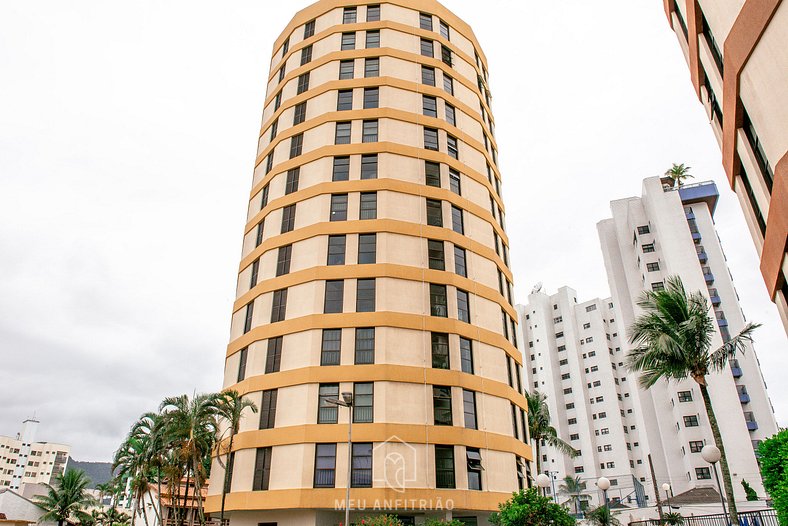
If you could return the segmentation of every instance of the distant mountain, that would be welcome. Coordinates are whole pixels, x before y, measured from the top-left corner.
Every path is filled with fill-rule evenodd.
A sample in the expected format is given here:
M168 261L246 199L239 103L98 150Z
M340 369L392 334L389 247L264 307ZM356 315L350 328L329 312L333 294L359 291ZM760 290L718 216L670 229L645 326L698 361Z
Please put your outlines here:
M97 484L104 484L112 478L111 467L111 463L107 462L84 462L78 461L70 457L67 466L68 469L75 469L83 471L91 481L89 488L94 490Z

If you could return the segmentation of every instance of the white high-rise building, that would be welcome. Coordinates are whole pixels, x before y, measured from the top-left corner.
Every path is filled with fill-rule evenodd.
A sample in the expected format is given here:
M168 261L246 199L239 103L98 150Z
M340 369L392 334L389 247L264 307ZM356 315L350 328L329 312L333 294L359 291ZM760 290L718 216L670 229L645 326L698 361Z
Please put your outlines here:
M578 302L576 291L565 286L552 295L536 290L529 295L528 304L517 307L523 333L526 386L544 393L558 435L581 453L575 459L542 445L533 455L541 461L540 470L550 472L558 483L567 475L585 480L592 506L600 501L594 483L601 475L611 480L610 498L631 506L655 503L654 485L649 466L649 455L653 463L657 487L667 482L676 496L697 488L716 487L710 465L703 461L699 450L713 440L700 393L695 381L661 382L646 391L639 386L637 377L624 366L630 346L627 329L641 312L635 303L643 291L661 288L667 276L679 275L688 291L703 290L715 312L718 328L711 345L718 347L746 324L712 219L718 195L713 181L675 189L657 177L644 180L642 197L612 201L612 217L597 224L612 297ZM708 376L711 397L725 442L737 500L745 498L742 480L746 480L761 496L765 496L753 448L778 430L754 349L750 347L731 364L730 370Z
M553 448L543 446L533 453L540 456L540 470L551 474L557 483L566 476L579 477L585 482L593 506L599 503L601 495L594 493L596 480L603 476L611 480L610 499L619 500L631 506L646 505L648 471L630 392L635 380L627 375L624 368L624 331L620 328L610 299L596 299L578 303L576 291L568 287L561 287L555 295L535 291L528 296L528 305L517 305L524 336L527 388L545 393L553 424L561 438L581 453L575 459L558 452Z
M675 188L667 181L653 177L644 180L642 196L611 201L612 217L597 224L617 322L623 334L641 312L635 303L644 290L655 290L663 286L667 276L679 275L688 291L704 291L717 319L717 330L711 344L716 348L742 328L746 323L720 241L714 226L713 215L718 197L717 187L712 181ZM701 459L700 450L704 444L713 442L710 428L697 384L690 379L679 382L661 382L646 391L637 387L635 375L630 375L625 385L626 369L619 368L620 390L624 398L628 393L636 422L629 425L638 431L640 458L645 461L647 452L652 455L658 484L669 481L676 495L697 487L714 486L710 466ZM731 363L730 370L708 376L709 389L726 448L736 496L744 500L742 480L746 480L760 495L764 494L754 449L761 440L777 432L777 426L754 349L749 345L747 351Z
M25 484L51 483L52 478L64 470L69 456L70 446L47 442L36 442L35 437L39 421L32 419L28 419L23 422L22 430L16 437L0 436L0 488L7 488L17 491L23 490Z

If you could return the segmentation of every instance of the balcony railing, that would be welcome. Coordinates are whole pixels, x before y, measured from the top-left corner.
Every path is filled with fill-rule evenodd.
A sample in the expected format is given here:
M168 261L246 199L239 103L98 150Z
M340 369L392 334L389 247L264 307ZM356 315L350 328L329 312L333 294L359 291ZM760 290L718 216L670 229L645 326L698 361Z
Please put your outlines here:
M372 470L364 468L353 468L351 475L351 487L372 487Z
M743 372L739 364L738 360L733 360L731 363L730 367L734 378L740 378L743 374Z
M748 430L753 431L758 429L758 425L756 419L755 421L754 413L750 411L746 411L744 415Z
M710 268L706 266L705 265L702 269L705 281L708 283L713 283L714 281L714 276Z
M716 288L709 288L708 291L712 305L717 306L721 303L721 300L718 294L718 292Z
M335 469L316 469L315 475L314 486L321 488L333 488L335 485Z
M738 513L740 525L745 526L779 526L776 511L773 509L766 509L762 510L752 511ZM684 526L728 526L730 523L726 515L720 514L710 514L708 515L688 515L683 517L683 522ZM655 518L642 521L634 521L629 523L630 526L660 526L660 520Z

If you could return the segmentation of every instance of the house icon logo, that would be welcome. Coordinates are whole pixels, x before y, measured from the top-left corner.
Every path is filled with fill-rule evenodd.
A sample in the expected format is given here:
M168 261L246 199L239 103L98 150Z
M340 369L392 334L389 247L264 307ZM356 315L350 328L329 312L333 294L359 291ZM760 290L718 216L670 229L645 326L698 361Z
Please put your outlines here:
M383 458L383 467L382 472L376 472L374 478L375 486L382 486L393 489L398 492L404 492L409 483L417 481L417 451L413 446L393 434L385 441L378 444L374 447L373 454L375 458Z

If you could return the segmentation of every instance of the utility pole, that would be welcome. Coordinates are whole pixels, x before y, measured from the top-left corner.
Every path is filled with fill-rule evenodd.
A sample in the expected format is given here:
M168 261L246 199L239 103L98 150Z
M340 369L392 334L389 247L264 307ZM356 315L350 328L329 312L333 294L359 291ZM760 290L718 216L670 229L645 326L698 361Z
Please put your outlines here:
M651 454L649 454L648 459L651 476L656 499L656 504L659 516L659 520L660 524L664 524L664 519L662 506L660 497L659 490L652 460Z

